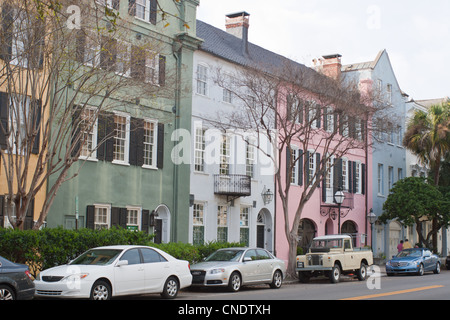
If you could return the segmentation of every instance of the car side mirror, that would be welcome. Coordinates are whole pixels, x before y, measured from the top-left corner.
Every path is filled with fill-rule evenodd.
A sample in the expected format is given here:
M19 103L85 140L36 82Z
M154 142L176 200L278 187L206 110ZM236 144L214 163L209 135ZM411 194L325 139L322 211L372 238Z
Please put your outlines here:
M128 260L121 260L117 262L116 267L120 267L123 266L128 265Z
M247 262L252 261L252 258L250 257L244 257L243 262Z

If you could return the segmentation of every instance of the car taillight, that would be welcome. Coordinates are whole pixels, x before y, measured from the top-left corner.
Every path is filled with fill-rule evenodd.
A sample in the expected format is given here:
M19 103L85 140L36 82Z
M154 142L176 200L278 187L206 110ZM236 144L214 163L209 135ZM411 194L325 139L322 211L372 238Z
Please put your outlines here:
M190 263L188 263L188 267L190 271Z
M33 280L32 276L28 270L26 270L25 273L29 278L31 280Z

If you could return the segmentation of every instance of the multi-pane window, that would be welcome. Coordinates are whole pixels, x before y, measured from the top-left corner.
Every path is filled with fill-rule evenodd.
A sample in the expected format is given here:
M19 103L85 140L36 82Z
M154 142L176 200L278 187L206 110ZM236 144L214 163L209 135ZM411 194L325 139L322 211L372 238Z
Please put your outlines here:
M354 192L357 193L361 193L361 163L357 162L355 168L355 183L356 183Z
M329 132L333 132L334 130L334 111L332 107L327 107L326 110L325 123L326 121L326 131Z
M240 243L244 243L247 246L249 246L249 214L250 208L248 207L241 207L240 212Z
M292 165L291 172L291 184L297 184L298 182L297 161L296 163L297 158L298 150L292 147L291 148L291 164L286 164L288 165Z
M378 194L382 195L383 193L383 164L378 164L377 179L377 190Z
M115 129L114 136L114 140L113 159L118 162L127 163L128 161L129 136L129 125L128 116L118 115L120 114L115 114L114 119Z
M327 189L332 188L332 159L333 158L329 157L326 162L325 180L325 186Z
M145 19L146 5L147 0L136 0L135 4L136 8L135 16L141 19Z
M157 126L155 121L148 120L144 122L144 166L156 167L156 136Z
M81 148L80 157L85 158L96 158L97 136L97 110L92 108L85 108L82 112L80 116L80 127L82 135L80 138L80 142L82 142Z
M228 240L228 231L227 210L227 206L218 206L217 217L217 241L220 242L227 242Z
M131 64L130 66L131 52L131 44L120 41L117 42L116 55L116 73L125 76L130 76Z
M392 103L392 86L393 85L389 84L387 86L387 101L390 103Z
M110 208L106 206L96 206L95 209L94 222L94 226L96 230L105 229L109 228L110 224Z
M195 132L194 156L194 170L199 172L203 172L204 170L204 164L205 142L205 131L206 130L201 127L196 127Z
M389 192L392 188L394 183L394 171L393 167L389 166L388 169L388 186Z
M10 128L9 129L11 133L10 138L10 145L13 146L13 152L16 153L21 152L23 144L27 137L27 122L31 121L30 116L30 97L23 95L12 95L10 99L10 106L9 115L10 119L9 124Z
M342 183L343 191L348 191L349 188L348 183L348 160L344 159L342 159Z
M228 103L232 103L232 92L228 89L224 88L223 91L223 101Z
M140 212L140 208L127 208L127 227L134 230L139 230Z
M230 138L227 134L223 134L220 149L220 168L219 173L222 175L229 175L230 171Z
M316 171L316 164L315 153L311 152L309 154L308 166L309 166L308 174L309 172L309 180L310 184L313 184Z
M203 95L207 95L207 83L208 69L206 66L202 65L198 64L200 65L197 65L197 93Z
M193 206L193 244L196 245L200 245L204 243L204 205L200 203L195 203Z
M145 61L145 82L147 83L151 83L157 85L159 80L159 62L160 56L154 52L150 50L147 54Z
M255 146L252 144L254 143L253 139L248 138L246 142L246 175L252 177L250 178L254 178L255 157Z

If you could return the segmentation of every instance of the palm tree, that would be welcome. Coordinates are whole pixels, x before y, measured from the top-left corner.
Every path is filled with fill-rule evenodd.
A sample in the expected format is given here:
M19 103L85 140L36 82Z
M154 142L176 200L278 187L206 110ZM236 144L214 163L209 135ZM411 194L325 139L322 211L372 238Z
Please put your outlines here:
M421 162L429 167L431 171L435 185L438 186L439 182L439 173L442 159L447 155L450 150L450 101L430 106L428 113L418 110L410 120L407 126L403 142L404 146L417 156ZM437 230L435 230L436 223L433 219L433 244L435 251L437 247Z

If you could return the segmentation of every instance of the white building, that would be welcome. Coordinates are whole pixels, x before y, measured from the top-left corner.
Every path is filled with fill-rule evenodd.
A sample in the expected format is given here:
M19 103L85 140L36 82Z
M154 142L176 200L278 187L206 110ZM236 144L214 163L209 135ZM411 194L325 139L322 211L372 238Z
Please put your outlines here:
M237 69L243 68L247 59L245 47L249 45L247 41L248 23L248 14L242 13L238 15L228 15L229 20L237 18L241 23L226 32L197 20L197 36L205 42L194 54L194 68L191 146L191 168L190 185L191 201L189 225L189 241L194 244L212 241L245 242L248 246L262 247L274 251L274 200L263 196L264 193L273 195L274 191L273 165L270 160L255 144L256 137L251 132L239 133L229 131L225 133L222 126L208 120L217 119L220 113L225 114L233 112L241 103L231 91L218 85L215 81L217 70L224 74L234 75Z

